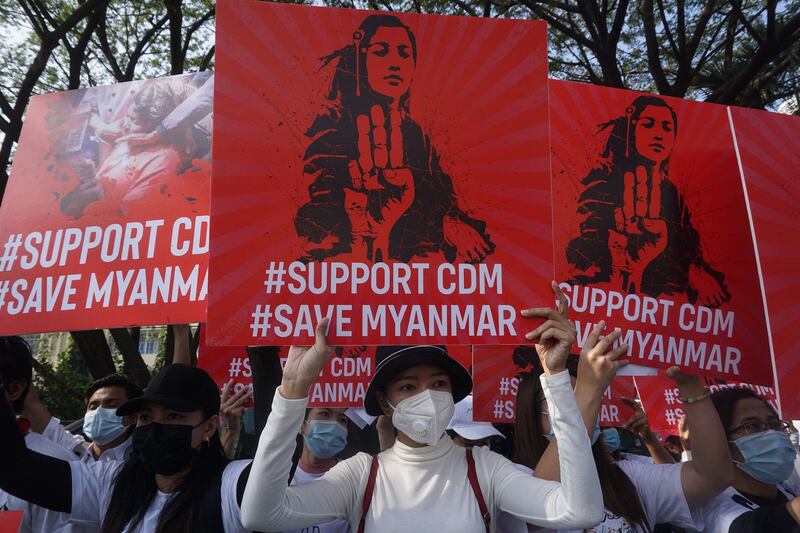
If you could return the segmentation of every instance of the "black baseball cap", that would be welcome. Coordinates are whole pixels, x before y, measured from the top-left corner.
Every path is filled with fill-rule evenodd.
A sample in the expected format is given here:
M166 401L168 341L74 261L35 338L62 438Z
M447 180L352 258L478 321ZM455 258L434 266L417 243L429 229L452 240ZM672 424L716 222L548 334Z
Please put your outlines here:
M219 413L220 407L220 394L216 384L207 372L199 368L183 364L172 364L164 368L155 375L145 389L142 396L129 400L117 409L116 414L122 416L139 411L148 403L154 403L179 412L188 412L201 410L207 415L211 416Z
M364 397L364 408L370 416L379 416L383 414L376 396L377 391L384 390L388 382L401 371L420 364L427 364L439 366L449 374L451 380L453 398L456 403L463 399L471 392L473 384L470 372L457 361L450 357L445 347L433 345L418 345L414 346L379 346L376 351L376 359L377 365Z

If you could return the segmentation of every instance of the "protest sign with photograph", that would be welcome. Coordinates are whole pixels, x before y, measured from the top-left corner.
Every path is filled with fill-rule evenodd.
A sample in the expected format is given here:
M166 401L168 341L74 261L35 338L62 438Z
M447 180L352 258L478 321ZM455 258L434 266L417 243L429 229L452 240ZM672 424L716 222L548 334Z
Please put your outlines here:
M207 287L208 213L213 78L206 72L35 96L29 106L0 212L0 334L89 329L197 321L204 316Z
M555 266L556 274L571 304L580 347L596 322L604 319L611 328L620 328L632 363L663 368L678 364L684 371L766 384L771 382L767 333L754 246L727 108L719 105L556 80L550 83Z
M774 358L774 365L782 416L788 419L800 419L800 311L800 225L800 148L796 141L800 136L800 117L732 107L731 111L742 167L759 255L762 284L766 297Z
M216 70L212 205L209 341L215 344L303 344L312 339L315 325L323 316L332 316L328 339L337 346L384 343L493 344L518 342L523 333L518 310L551 303L552 260L547 91L546 28L544 22L390 13L313 7L250 1L220 3L217 15Z

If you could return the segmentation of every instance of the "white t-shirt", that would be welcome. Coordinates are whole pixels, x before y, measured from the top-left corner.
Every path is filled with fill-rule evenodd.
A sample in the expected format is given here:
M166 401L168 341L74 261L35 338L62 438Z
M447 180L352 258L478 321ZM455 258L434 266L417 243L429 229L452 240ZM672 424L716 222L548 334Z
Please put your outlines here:
M699 509L699 513L702 517L705 529L692 530L706 533L727 533L734 520L746 512L759 508L759 505L746 498L733 487L729 487L724 491ZM789 500L800 495L800 486L793 486L786 483L778 484L778 488Z
M114 478L124 463L114 461L87 463L77 462L70 462L72 477L72 494L81 496L73 498L71 516L72 521L93 522L99 527L108 509L113 489ZM239 508L236 499L237 484L241 473L250 462L248 459L229 463L223 473L221 488L222 519L225 533L247 533L241 524ZM172 495L158 491L147 511L142 524L134 532L127 527L122 533L151 533L155 531L159 515L164 506Z
M669 523L677 527L693 529L698 527L698 517L693 516L684 495L681 480L681 463L657 465L651 462L624 459L616 463L630 479L635 486L650 529L660 523ZM634 527L623 518L606 509L603 521L595 526L581 530L586 533L645 533L647 530L639 526ZM576 529L568 533L579 533Z
M90 524L85 524L71 521L68 515L37 506L0 491L0 509L23 511L24 515L19 531L21 533L85 533L96 532L97 528ZM29 432L24 439L28 449L58 459L66 461L78 461L78 456L55 444L37 433Z
M350 533L351 531L349 524L346 520L338 519L332 521L299 529L289 530L284 533ZM301 465L297 466L291 485L300 485L318 479L324 475L324 473L309 473L302 469Z

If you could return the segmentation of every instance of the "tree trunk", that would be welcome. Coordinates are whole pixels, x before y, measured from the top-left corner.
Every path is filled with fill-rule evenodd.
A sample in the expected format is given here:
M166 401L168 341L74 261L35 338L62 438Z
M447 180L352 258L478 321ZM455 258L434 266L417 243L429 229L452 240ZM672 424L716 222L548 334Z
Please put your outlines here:
M70 333L75 343L83 356L92 378L96 380L116 372L110 349L103 330L90 330L86 331L72 331Z
M122 355L124 363L124 372L132 381L141 387L145 387L149 382L151 375L139 351L138 344L127 328L114 328L109 330Z

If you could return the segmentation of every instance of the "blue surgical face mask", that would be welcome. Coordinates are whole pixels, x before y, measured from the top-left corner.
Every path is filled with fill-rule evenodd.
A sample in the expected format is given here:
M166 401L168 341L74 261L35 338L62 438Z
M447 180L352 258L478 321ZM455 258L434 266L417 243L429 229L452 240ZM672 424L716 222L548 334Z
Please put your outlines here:
M598 416L595 426L591 440L591 444L594 445L597 441L602 432L601 431ZM549 432L545 436L549 442L554 439L553 422L548 410L547 416L550 424L550 428Z
M621 441L619 433L616 428L605 428L602 432L604 439L606 445L610 453L612 453L620 449Z
M336 421L316 420L308 421L309 427L308 433L305 436L305 442L312 454L316 457L322 459L328 459L333 457L346 447L348 430Z
M738 468L757 480L770 485L775 485L786 480L791 474L794 469L794 461L797 453L788 436L784 431L768 430L756 434L744 436L733 441L741 453L744 459L744 463L737 463Z
M83 434L92 441L100 446L104 446L110 443L123 434L126 429L122 422L122 418L116 415L116 409L102 408L102 407L86 413L83 422Z

